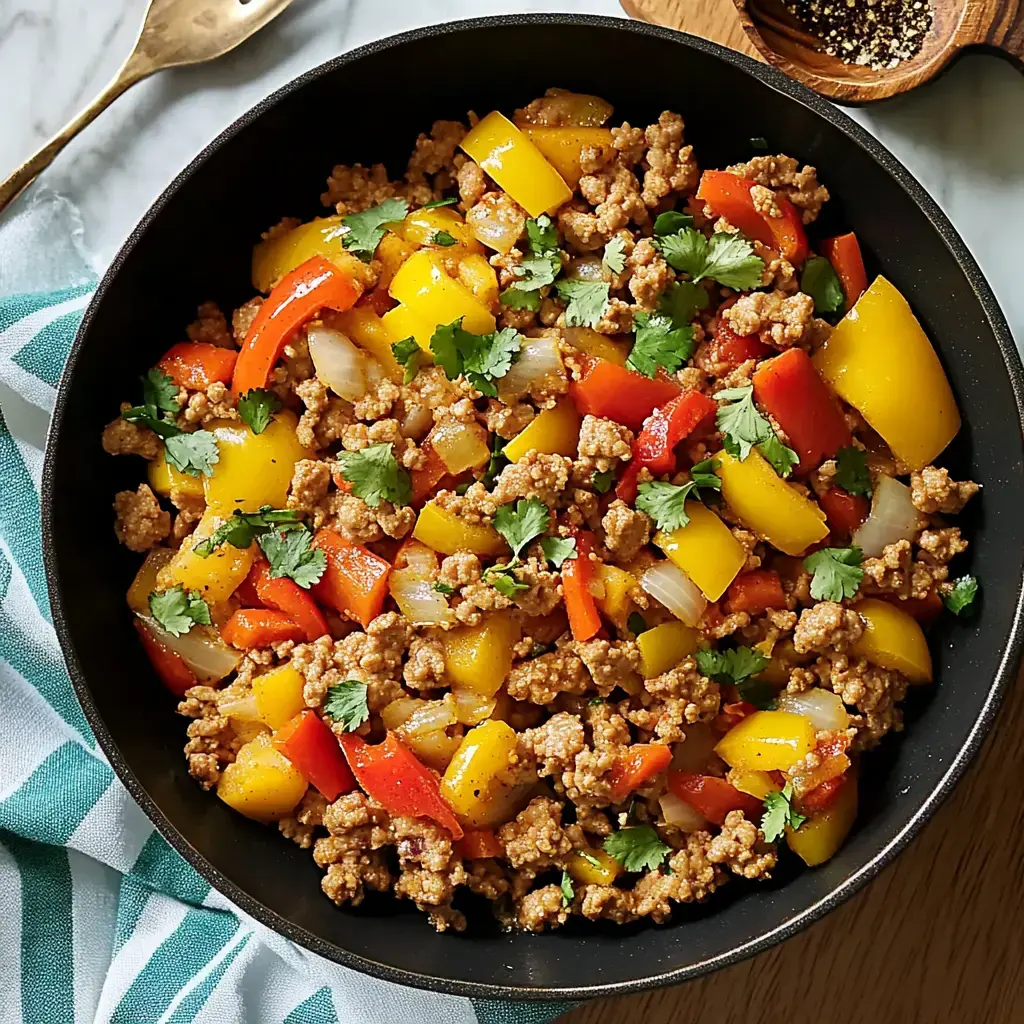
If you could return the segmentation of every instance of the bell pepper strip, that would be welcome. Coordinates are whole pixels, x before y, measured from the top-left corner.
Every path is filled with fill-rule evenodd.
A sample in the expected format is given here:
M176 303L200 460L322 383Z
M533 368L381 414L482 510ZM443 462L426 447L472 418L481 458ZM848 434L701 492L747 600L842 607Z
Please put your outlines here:
M633 744L617 758L608 777L610 798L613 803L621 802L633 791L668 767L672 759L672 752L666 744Z
M800 811L806 814L812 814L826 809L835 803L846 780L845 776L837 776L822 783L799 798L798 803Z
M713 426L718 406L713 400L696 390L687 390L651 413L635 443L633 457L641 466L646 466L656 476L674 472L676 468L675 448L678 443L692 434L705 422Z
M798 348L791 348L784 353L761 364L752 377L754 395L757 401L778 423L789 437L789 443L800 455L799 472L808 472L826 459L832 458L840 448L852 445L852 435L833 396L816 371L807 353Z
M361 289L352 278L327 261L323 256L315 255L282 278L262 305L247 333L236 362L231 389L242 395L252 389L265 387L286 343L295 331L325 307L342 312L352 307L361 294Z
M381 318L394 304L390 299L380 312L376 308L383 303L366 302L373 295L381 291L378 287L374 292L364 294L353 309L323 318L326 326L339 328L352 342L369 353L380 365L387 377L395 384L401 385L404 378L404 370L393 355L392 345L394 341Z
M833 530L841 534L849 535L861 525L870 513L870 501L862 495L852 495L839 487L832 487L819 496L820 505L826 514L828 523Z
M552 408L542 410L525 428L506 444L503 454L509 461L516 462L532 450L546 454L558 454L566 456L575 456L577 452L581 420L572 401L563 398Z
M588 146L608 151L612 144L611 129L596 127L583 127L571 126L559 127L520 125L521 129L553 166L571 189L576 189L583 174L583 152Z
M786 607L786 599L778 573L771 570L758 569L743 573L736 578L729 587L727 598L730 613L747 612L753 615L759 615L770 609L781 609Z
M461 317L463 329L476 334L486 334L494 331L496 324L494 315L465 285L448 274L444 255L437 251L422 249L414 253L400 266L389 287L389 293L400 305L395 309L406 309L430 330L424 346L424 331L407 331L402 337L414 336L421 347L429 351L430 337L437 325L449 324ZM394 310L384 322L389 331L394 331L395 315Z
M923 625L928 625L941 615L944 605L937 591L931 590L925 598L910 598L902 599L896 594L889 594L881 595L882 600L887 601L910 616Z
M356 788L355 780L335 735L313 710L306 708L278 730L273 741L275 746L324 797L329 802L333 802L339 796Z
M919 470L932 462L957 434L961 423L955 399L938 356L902 294L886 279L877 277L812 358L816 370L841 398L859 411L908 470Z
M634 504L638 495L639 475L643 467L634 457L625 467L616 485L615 491L616 497L630 505Z
M590 590L593 571L589 556L593 549L593 536L586 532L577 534L577 558L564 561L561 572L565 604L571 630L575 641L584 642L593 638L601 629L602 623L595 599Z
M257 559L244 580L239 585L232 596L245 608L259 608L266 607L256 591L255 571L261 561Z
M432 445L428 442L422 445L421 450L425 456L424 465L419 469L415 469L410 472L411 488L411 504L416 507L422 505L430 496L441 480L446 476L448 471L445 463Z
M302 628L283 612L271 609L240 609L235 611L222 628L221 633L223 640L232 646L242 650L249 650L268 647L272 644L287 641L302 643L307 637Z
M832 801L825 809L816 812L796 830L787 829L787 845L810 867L826 862L839 849L856 820L858 804L858 785L856 776L850 772L845 778L845 783L839 788Z
M746 715L716 744L715 751L730 767L741 770L787 771L814 749L816 733L813 724L805 716L778 710L765 710Z
M703 172L696 197L703 200L716 217L724 217L744 234L778 251L786 260L795 265L802 264L808 253L808 244L800 213L784 195L776 192L775 199L782 216L773 217L762 214L755 209L751 191L758 183L727 172L710 170Z
M408 816L429 818L449 831L454 839L461 839L464 834L463 828L442 796L438 780L434 774L416 758L392 732L388 732L382 744L370 745L360 736L350 733L341 737L341 747L357 782L367 795L380 804L393 816Z
M747 818L755 822L759 821L764 809L763 801L737 789L721 778L677 770L669 772L668 779L669 791L692 806L714 824L722 825L729 812L736 810L742 811Z
M216 382L227 384L231 382L238 355L236 351L205 342L183 342L174 345L166 352L157 365L162 372L171 378L175 385L196 390L203 390Z
M320 581L311 588L318 601L359 622L365 629L373 618L381 613L388 591L388 578L391 567L388 562L362 546L350 542L330 529L321 529L314 538L313 547L323 550L328 564Z
M909 614L889 602L873 598L867 598L857 603L853 609L860 615L865 630L852 647L853 653L880 667L901 672L912 683L926 683L932 681L932 664L927 641L919 623Z
M177 697L182 698L191 687L198 685L198 680L181 656L162 645L141 619L134 619L134 626L147 656L163 685Z
M697 630L678 621L663 622L643 632L635 639L641 655L640 672L644 679L651 679L668 671L697 649L701 635Z
M247 580L251 581L261 604L268 608L275 609L284 613L304 631L307 642L312 642L330 632L327 623L312 596L287 577L275 578L271 576L269 564L262 557L255 562Z
M452 555L459 551L469 551L478 555L495 556L509 551L504 538L491 527L482 524L466 522L447 510L439 507L429 500L420 511L412 535L417 540L441 554Z
M852 232L823 240L820 245L821 252L829 260L839 279L844 293L846 309L850 310L869 285L857 237Z
M723 370L727 371L735 369L751 359L761 359L774 351L760 340L756 335L742 336L733 331L723 320L719 320L711 344L707 362L714 365L720 375Z
M611 419L634 430L640 430L644 421L656 407L666 405L683 390L676 382L666 377L652 379L603 359L587 357L582 361L583 369L581 379L570 384L569 393L580 413Z
M504 847L493 831L489 829L476 829L466 831L459 843L461 854L465 859L472 860L500 857L504 855Z

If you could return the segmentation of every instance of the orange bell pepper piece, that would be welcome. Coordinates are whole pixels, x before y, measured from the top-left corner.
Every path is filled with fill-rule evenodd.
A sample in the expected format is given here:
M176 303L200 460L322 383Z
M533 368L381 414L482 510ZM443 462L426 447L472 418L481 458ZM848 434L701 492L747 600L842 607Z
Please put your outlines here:
M715 331L708 358L708 363L734 369L751 359L759 359L771 353L772 349L761 341L756 335L742 336L733 331L724 320L720 319Z
M819 497L820 505L825 512L829 526L839 533L849 535L868 517L870 510L870 503L867 498L861 495L852 495L839 487L831 487Z
M616 761L609 776L610 798L613 804L624 800L627 795L668 767L672 759L672 752L668 746L663 744L632 744Z
M668 777L668 790L692 806L713 823L722 825L728 813L734 810L741 810L750 821L759 821L764 809L763 802L755 797L736 789L723 779L684 771L671 771Z
M585 357L582 361L583 373L581 379L570 384L569 393L579 412L614 420L634 430L639 430L647 416L657 407L664 405L681 393L681 385L666 377L652 379L601 358Z
M593 537L584 532L577 535L577 558L564 561L561 569L565 604L571 630L575 640L583 642L594 637L601 630L601 621L595 599L590 590L590 583L593 576L593 569L588 556L593 551Z
M268 647L272 644L289 640L300 644L306 639L306 635L300 626L283 612L271 609L239 609L233 613L221 630L221 636L225 642L241 650L249 650Z
M641 466L648 467L655 476L671 473L676 469L676 445L695 431L704 423L713 426L718 404L696 390L687 390L653 412L647 419L634 445L633 460Z
M254 563L246 582L251 584L261 605L283 612L302 629L309 643L330 632L327 623L312 596L289 578L275 578L271 576L268 562L260 557Z
M234 369L232 389L240 394L266 386L271 372L288 340L295 331L325 307L342 312L353 306L361 294L361 288L353 279L320 255L315 255L282 278L262 305L245 338Z
M411 489L411 505L417 506L423 503L434 491L436 487L448 472L447 466L435 449L428 441L420 447L426 458L425 465L420 469L410 471Z
M301 712L279 729L274 736L274 745L329 802L333 802L339 795L352 791L357 784L334 734L312 709L307 708Z
M234 350L204 342L182 342L172 346L158 363L159 369L173 380L175 385L196 390L203 390L216 381L225 384L231 382L238 355Z
M778 609L785 608L786 600L779 575L775 571L758 569L740 574L729 586L727 596L730 613L748 612L752 615L760 615L769 608Z
M851 309L859 297L869 287L862 256L856 236L853 232L823 240L820 247L823 255L828 259L839 278L844 293L846 309Z
M467 830L459 844L464 858L470 860L490 858L504 856L504 847L493 831L488 829Z
M327 566L320 580L313 588L313 593L320 602L358 621L365 629L371 620L381 613L388 591L388 578L391 568L389 563L364 547L350 542L335 532L322 528L313 539L313 546L323 550L327 559Z
M162 683L177 697L184 697L187 690L198 684L198 680L180 655L161 644L144 622L135 618L134 625L145 652Z

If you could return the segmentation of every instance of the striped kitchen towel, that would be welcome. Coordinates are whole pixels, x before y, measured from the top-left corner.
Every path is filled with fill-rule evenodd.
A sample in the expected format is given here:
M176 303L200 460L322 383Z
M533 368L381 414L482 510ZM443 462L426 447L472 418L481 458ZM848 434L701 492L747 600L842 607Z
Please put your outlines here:
M88 281L62 290L0 297L0 399L14 429L9 429L0 410L0 791L0 973L7 982L0 1021L51 1024L184 1022L322 1024L359 1021L363 1024L540 1024L568 1008L564 1005L495 1003L423 992L367 977L314 955L271 932L232 906L167 845L113 774L76 701L53 630L44 578L39 524L42 439L59 376L93 285ZM12 246L7 225L0 233L0 284L12 280L10 259L28 248Z

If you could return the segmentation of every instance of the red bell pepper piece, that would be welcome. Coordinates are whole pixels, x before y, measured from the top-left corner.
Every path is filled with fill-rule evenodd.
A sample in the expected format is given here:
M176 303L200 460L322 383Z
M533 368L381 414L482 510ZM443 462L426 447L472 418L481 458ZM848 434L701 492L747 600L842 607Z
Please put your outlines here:
M417 506L424 502L434 491L437 486L447 473L447 467L430 442L424 442L420 449L426 456L424 467L410 471L411 489L411 504Z
M179 698L184 697L187 690L198 684L197 678L181 656L164 646L154 635L144 622L135 618L134 626L149 660L164 686Z
M832 265L839 279L843 289L847 311L851 309L859 297L868 288L868 281L859 244L853 232L826 239L820 245L822 253Z
M313 588L313 593L318 601L359 622L365 630L371 620L381 613L388 591L389 563L364 547L349 541L330 529L320 529L313 540L313 546L325 552L327 564L324 574Z
M827 780L799 798L798 805L801 812L811 814L825 810L835 802L847 781L847 775L843 774Z
M716 716L713 722L713 728L723 735L738 724L744 718L758 710L752 703L744 701L736 701L729 703L723 704L720 711Z
M330 803L339 796L356 788L355 780L334 734L312 709L305 709L276 731L273 744L296 768Z
M792 348L761 365L752 377L755 398L767 412L771 414L789 437L791 446L800 457L799 469L803 472L810 471L826 459L833 457L840 448L852 445L852 435L835 399L815 369L809 356L802 349Z
M272 578L269 565L265 559L260 558L255 561L246 581L252 581L259 603L263 606L283 612L302 629L309 643L330 632L327 623L312 596L289 578Z
M504 847L493 831L486 829L466 831L463 837L459 842L460 851L464 859L472 860L499 857L504 855Z
M764 809L762 801L738 790L721 778L682 771L670 771L668 778L668 788L672 793L692 806L714 824L722 825L728 813L734 810L741 810L750 820L759 821Z
M283 612L270 609L240 609L235 611L222 628L221 635L225 642L239 649L248 650L267 647L274 643L289 641L300 643L306 639L306 635L302 628Z
M450 807L443 799L437 778L403 745L393 733L388 732L383 743L370 746L359 736L348 732L341 739L341 745L355 778L364 791L392 815L430 818L449 831L454 839L462 839L464 832Z
M640 471L643 467L634 457L625 467L621 476L617 483L615 493L619 499L630 505L634 505L638 492L638 479Z
M803 263L808 253L808 244L800 213L784 195L776 192L776 201L781 213L780 217L765 216L754 208L751 191L757 183L726 172L708 170L702 175L697 194L711 209L714 215L724 217L744 234L778 251L786 260L795 265Z
M819 500L831 528L839 533L849 535L869 516L870 504L866 497L859 495L852 495L839 487L831 487L820 496Z
M647 416L656 408L667 403L681 392L681 387L674 381L666 377L652 379L600 358L587 357L583 361L583 376L570 384L569 393L580 413L614 420L634 430L639 430Z
M182 342L172 346L159 361L158 366L177 386L198 390L203 390L216 381L225 384L230 383L238 356L236 351L204 342Z
M609 777L610 791L610 798L613 803L621 802L630 793L668 767L672 759L672 752L668 746L663 744L632 744L615 762Z
M739 574L729 586L727 598L731 613L747 612L753 615L760 615L768 609L786 608L786 599L778 572L770 570L758 569Z
M396 306L397 302L390 296L387 289L379 286L362 295L355 306L369 308L375 312L378 316L382 316Z
M880 594L880 598L887 601L908 614L923 625L930 624L942 613L944 606L938 593L933 590L924 598L910 598L902 599L896 594Z
M573 636L576 641L584 642L593 638L601 630L601 621L594 597L590 590L590 583L593 577L593 568L588 556L593 551L593 538L588 532L579 532L576 538L577 557L563 562L561 573L566 611Z
M762 358L774 351L760 340L756 335L742 336L734 332L723 320L719 320L712 343L708 361L720 370L723 366L730 370L735 369L749 360Z
M261 306L245 338L235 366L231 389L242 395L252 389L265 387L284 346L294 332L325 307L341 312L350 308L360 296L360 289L352 279L321 256L315 255L282 278Z
M257 564L255 561L247 576L237 588L232 596L237 599L241 606L245 608L264 608L264 603L259 597L256 588L255 577Z
M676 468L675 446L691 434L706 421L713 423L718 408L717 403L696 390L687 390L653 412L646 420L634 446L633 461L648 468L655 475L672 473Z

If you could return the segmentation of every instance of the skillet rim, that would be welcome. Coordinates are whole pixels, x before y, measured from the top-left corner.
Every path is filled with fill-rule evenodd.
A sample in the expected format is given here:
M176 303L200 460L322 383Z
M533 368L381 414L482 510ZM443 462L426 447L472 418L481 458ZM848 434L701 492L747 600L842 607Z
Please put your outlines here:
M115 743L97 709L79 663L64 613L64 596L55 558L54 496L57 450L75 370L98 307L140 238L178 190L215 153L280 100L326 74L391 47L467 31L513 25L605 28L669 41L712 56L810 109L863 149L890 175L922 212L956 260L978 300L1003 359L1017 408L1018 428L1024 438L1024 369L1007 321L978 264L944 212L901 162L869 132L831 103L777 69L705 39L637 20L587 14L542 13L487 16L424 26L364 44L304 72L247 110L196 155L150 206L112 260L83 315L59 383L47 437L42 478L41 501L44 565L53 623L71 679L84 714L112 768L161 835L212 886L254 920L326 959L387 981L464 997L526 1001L577 1000L633 993L685 982L741 961L789 939L845 902L895 859L940 807L978 752L993 723L1015 673L1024 645L1024 579L1019 584L1010 632L983 706L966 740L940 780L890 843L829 893L777 927L723 953L683 967L621 982L568 987L503 985L444 978L403 969L357 955L285 919L225 877L184 838L142 786Z

